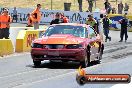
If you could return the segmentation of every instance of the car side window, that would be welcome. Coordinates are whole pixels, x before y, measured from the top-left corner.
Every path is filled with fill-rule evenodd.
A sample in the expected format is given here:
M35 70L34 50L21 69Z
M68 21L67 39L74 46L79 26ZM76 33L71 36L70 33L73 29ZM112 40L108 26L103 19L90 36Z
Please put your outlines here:
M96 38L96 34L97 35L92 27L88 27L89 38L92 39Z

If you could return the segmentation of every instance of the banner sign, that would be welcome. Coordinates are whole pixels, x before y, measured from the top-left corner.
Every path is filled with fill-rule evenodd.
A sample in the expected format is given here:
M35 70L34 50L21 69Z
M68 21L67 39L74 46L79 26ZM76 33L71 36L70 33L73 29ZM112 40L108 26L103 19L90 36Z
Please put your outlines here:
M117 29L121 29L121 23L120 25L119 20L123 19L125 17L121 16L114 16L109 18L112 20L112 26L111 24L112 27ZM132 26L132 20L130 18L126 18L128 19L128 26L127 24L128 27L128 31Z
M112 25L110 25L114 28L122 29L121 28L121 26L118 21L124 18L122 17L124 16L113 16L115 17L110 17L110 18L112 21Z
M92 14L88 12L81 12L67 11L53 10L41 10L42 14L42 16L40 24L45 24L49 23L53 20L55 15L57 12L64 13L64 14L69 20L69 22L74 23L85 23L87 18L89 14ZM21 23L27 23L27 14L32 12L34 10L30 8L17 8L18 16L18 22ZM93 14L94 18L99 19L100 15L100 13L98 12L93 12ZM13 16L13 8L10 8L9 11L10 15Z

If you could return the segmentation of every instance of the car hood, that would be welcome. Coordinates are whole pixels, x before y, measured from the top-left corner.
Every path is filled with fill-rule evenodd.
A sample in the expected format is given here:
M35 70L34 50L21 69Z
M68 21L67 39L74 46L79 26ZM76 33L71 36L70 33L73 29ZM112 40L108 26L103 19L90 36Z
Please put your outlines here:
M72 35L68 34L56 34L46 37L41 38L34 40L34 43L45 44L79 44L85 41L85 38L76 37Z

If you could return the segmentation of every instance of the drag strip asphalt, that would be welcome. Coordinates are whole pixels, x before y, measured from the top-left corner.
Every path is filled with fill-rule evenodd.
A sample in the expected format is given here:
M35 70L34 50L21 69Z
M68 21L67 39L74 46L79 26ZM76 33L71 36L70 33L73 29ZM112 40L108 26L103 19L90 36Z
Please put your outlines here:
M76 74L79 66L78 63L73 63L71 62L67 63L63 63L59 62L51 63L48 61L44 61L40 67L36 68L34 66L29 52L25 53L16 53L8 56L0 57L0 88L82 88L80 87L85 88L109 88L113 86L115 84L87 84L83 86L78 85L75 79ZM102 61L101 64L98 64L94 62L90 66L86 68L87 73L96 74L101 74L106 73L104 74L110 73L114 74L119 73L130 73L128 74L132 75L132 69L131 71L132 63L131 57L132 53L132 33L129 33L129 38L128 42L124 43L126 42L118 43L119 37L116 35L120 33L116 31L109 31L113 38L114 37L111 42L109 42L105 43L105 48Z

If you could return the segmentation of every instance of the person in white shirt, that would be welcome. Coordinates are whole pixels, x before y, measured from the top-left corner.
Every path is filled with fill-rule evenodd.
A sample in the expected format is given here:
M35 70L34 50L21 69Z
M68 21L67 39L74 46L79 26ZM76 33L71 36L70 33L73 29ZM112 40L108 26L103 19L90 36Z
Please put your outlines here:
M102 42L103 40L103 23L102 18L103 20L103 14L100 14L100 19L98 21L98 27L99 33L101 37Z

